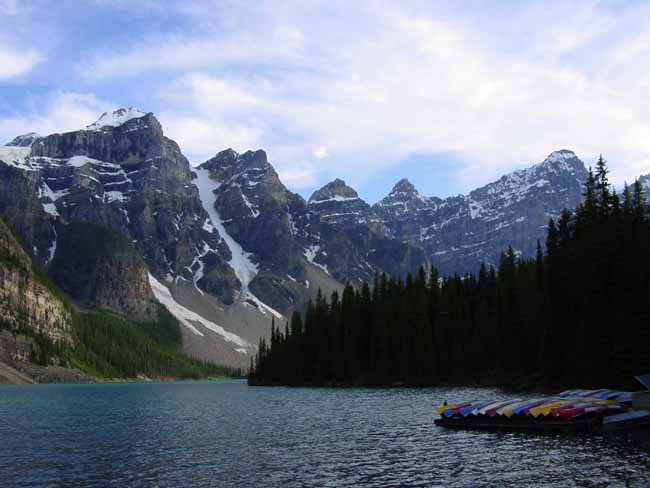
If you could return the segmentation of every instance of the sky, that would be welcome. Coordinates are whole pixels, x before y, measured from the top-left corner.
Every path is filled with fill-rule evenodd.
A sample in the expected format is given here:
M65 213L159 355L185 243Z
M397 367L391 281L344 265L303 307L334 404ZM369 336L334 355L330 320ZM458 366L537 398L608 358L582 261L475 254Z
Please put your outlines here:
M177 141L191 163L200 163L224 148L265 150L287 187L306 196L335 177L341 177L371 203L385 196L399 178L408 177L422 194L442 197L466 192L506 173L542 161L553 149L572 149L590 166L601 152L608 161L616 185L650 171L650 2L616 1L407 1L356 0L254 1L57 0L0 0L0 142L33 130L41 134L79 129L95 121L104 111L131 106L156 113L167 136Z

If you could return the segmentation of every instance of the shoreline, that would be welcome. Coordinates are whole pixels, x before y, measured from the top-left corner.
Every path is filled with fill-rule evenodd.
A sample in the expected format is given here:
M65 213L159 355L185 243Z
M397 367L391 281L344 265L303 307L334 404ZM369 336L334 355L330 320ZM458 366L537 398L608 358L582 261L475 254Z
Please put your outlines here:
M91 384L114 383L144 383L186 381L218 381L240 379L246 378L217 377L195 378L169 377L157 377L151 378L143 375L135 378L97 378L78 369L59 366L43 366L32 363L19 361L8 361L0 358L0 386L5 385L63 384Z
M595 389L609 387L615 389L629 389L631 385L607 385L569 380L550 383L545 383L537 376L515 378L502 378L492 377L476 378L471 381L459 381L443 382L434 384L397 382L389 383L336 383L290 384L256 381L247 384L251 386L262 387L315 388L338 389L362 388L367 389L414 389L437 388L493 388L501 390L506 393L550 394L569 389Z

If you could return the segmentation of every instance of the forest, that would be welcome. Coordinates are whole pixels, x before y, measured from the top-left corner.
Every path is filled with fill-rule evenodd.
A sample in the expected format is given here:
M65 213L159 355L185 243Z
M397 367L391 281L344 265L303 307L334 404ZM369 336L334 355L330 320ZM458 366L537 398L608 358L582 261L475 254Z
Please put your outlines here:
M584 185L584 201L572 212L565 209L557 221L549 220L545 244L538 242L536 257L524 260L511 248L503 252L497 269L482 264L479 273L441 277L433 267L403 278L377 275L373 283L356 288L350 285L326 298L321 293L302 315L295 312L283 329L273 324L270 340L261 339L257 356L251 363L249 385L311 385L315 386L472 384L596 387L625 387L634 384L633 375L650 372L650 210L638 181L618 195L609 182L607 163L601 156Z
M158 320L150 322L135 322L105 311L89 313L74 313L72 323L73 345L64 349L59 353L69 365L76 367L98 378L116 379L135 378L142 376L158 379L195 379L225 377L241 377L240 370L189 357L182 352L182 337L179 322L160 304L158 310Z

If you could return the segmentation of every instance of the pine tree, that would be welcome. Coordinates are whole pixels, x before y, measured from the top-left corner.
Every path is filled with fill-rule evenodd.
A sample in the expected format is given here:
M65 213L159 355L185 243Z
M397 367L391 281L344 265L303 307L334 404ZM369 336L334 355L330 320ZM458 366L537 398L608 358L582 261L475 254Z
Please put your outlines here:
M342 298L335 292L327 303L320 290L314 303L309 302L303 320L297 313L283 335L273 324L270 349L262 338L257 357L251 364L253 382L272 384L391 384L395 382L414 384L473 381L484 376L511 379L535 373L547 384L620 386L634 374L650 368L646 346L650 338L650 232L642 186L636 181L633 190L624 187L621 201L608 184L606 162L601 159L585 185L585 201L574 214L564 209L557 224L549 220L545 252L538 241L534 259L520 258L511 246L502 254L499 269L482 264L477 274L455 275L440 279L435 269L404 278L376 275L373 286L345 287ZM96 333L92 327L86 334ZM111 357L120 351L114 348Z
M596 204L602 216L603 215L607 214L611 203L610 198L611 196L610 187L607 175L609 172L606 161L604 159L601 154L596 164L595 183Z

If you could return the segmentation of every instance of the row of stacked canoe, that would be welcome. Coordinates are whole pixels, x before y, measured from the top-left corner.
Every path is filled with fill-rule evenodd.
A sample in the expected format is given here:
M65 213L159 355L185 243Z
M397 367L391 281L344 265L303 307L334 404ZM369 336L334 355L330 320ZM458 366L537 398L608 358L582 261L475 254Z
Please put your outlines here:
M497 429L586 430L598 430L602 428L603 420L608 417L629 412L632 408L632 393L605 389L599 390L567 390L555 396L535 399L515 399L495 401L475 401L453 404L443 404L435 409L440 417L435 420L436 424L449 427Z

